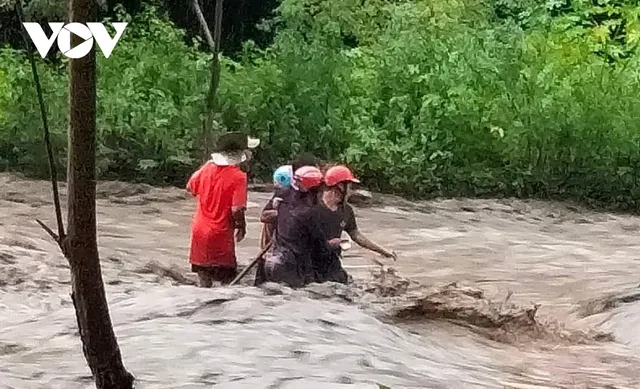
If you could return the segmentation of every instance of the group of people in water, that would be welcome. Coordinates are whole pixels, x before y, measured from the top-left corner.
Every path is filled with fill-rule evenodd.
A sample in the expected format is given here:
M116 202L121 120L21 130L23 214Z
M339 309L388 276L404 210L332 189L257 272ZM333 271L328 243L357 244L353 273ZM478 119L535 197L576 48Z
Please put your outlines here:
M347 283L351 281L341 262L342 233L346 232L356 244L390 258L397 259L396 254L374 243L359 231L353 209L347 202L355 184L360 183L348 167L339 165L321 167L313 155L304 153L297 157L291 164L279 167L273 174L275 192L262 211L260 218L263 225L260 247L267 252L258 263L255 284L259 285L265 282L277 282L297 289L313 282L319 283L329 281ZM202 287L211 287L216 282L228 285L237 275L237 262L235 244L243 240L246 234L247 180L246 172L252 156L251 150L259 145L261 141L233 131L220 137L210 160L201 166L190 178L186 189L198 199L192 226L190 256L192 271L197 273Z

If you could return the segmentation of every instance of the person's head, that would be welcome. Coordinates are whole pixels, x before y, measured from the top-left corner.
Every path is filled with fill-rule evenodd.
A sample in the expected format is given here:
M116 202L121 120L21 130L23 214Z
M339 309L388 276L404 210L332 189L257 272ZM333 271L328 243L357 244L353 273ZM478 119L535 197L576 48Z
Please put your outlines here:
M215 150L211 155L211 162L219 166L244 165L244 169L248 169L248 163L252 157L252 153L250 150L258 147L260 143L259 139L249 137L241 132L229 132L221 135L217 140L214 150Z
M323 174L317 167L309 166L304 166L295 170L291 187L300 194L300 199L306 200L307 204L312 205L317 201L318 193L323 181Z
M290 187L292 182L293 176L293 171L291 165L286 165L280 167L276 169L273 175L273 181L275 188L282 189Z
M292 165L292 169L295 173L299 169L305 166L309 166L318 167L318 161L316 157L311 153L305 152L300 154L293 160Z
M347 201L351 193L353 184L361 183L353 174L350 169L342 165L338 165L329 168L324 175L325 193L337 203L341 203Z

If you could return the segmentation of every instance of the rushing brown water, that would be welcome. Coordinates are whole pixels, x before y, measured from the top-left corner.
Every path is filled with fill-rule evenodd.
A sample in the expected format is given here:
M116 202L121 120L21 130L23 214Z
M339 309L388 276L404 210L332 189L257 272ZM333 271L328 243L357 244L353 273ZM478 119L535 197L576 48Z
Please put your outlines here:
M373 281L369 273L373 268L369 253L354 247L345 258L345 265L358 281L358 287L315 285L299 292L273 285L260 289L246 286L205 290L190 286L194 279L187 266L189 228L194 202L177 189L160 189L117 183L99 184L99 238L103 269L113 320L127 367L138 377L138 388L196 388L216 386L226 388L367 388L379 383L395 388L639 388L640 309L637 273L640 218L589 212L559 204L505 200L452 200L414 204L386 198L379 207L357 210L359 227L373 239L398 251L400 260L392 264L398 275L379 271ZM37 216L54 225L49 186L44 182L22 180L10 175L0 175L0 388L92 388L92 382L83 359L70 299L68 264L34 220ZM259 231L258 212L269 195L251 192L249 235L239 248L241 262L248 263L257 250Z

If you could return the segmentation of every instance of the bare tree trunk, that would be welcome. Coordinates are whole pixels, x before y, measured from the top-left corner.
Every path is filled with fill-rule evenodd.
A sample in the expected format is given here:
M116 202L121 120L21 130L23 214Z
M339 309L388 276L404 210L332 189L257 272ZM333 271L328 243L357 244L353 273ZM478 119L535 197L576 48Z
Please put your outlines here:
M119 348L112 326L102 277L97 244L95 155L96 149L96 72L95 49L81 59L70 59L69 119L68 170L68 232L61 242L62 249L70 264L71 272L72 296L85 357L96 383L97 389L133 389L134 378L124 367ZM96 21L97 12L95 0L69 0L69 22L87 23ZM72 48L81 43L82 39L72 34Z
M216 0L215 6L214 33L212 35L199 5L199 0L193 0L193 7L207 43L213 55L211 66L211 76L209 88L206 101L205 116L203 127L204 159L206 162L212 150L212 145L214 136L213 131L213 124L215 117L215 112L218 105L217 93L219 86L221 68L219 60L221 34L222 26L223 0Z

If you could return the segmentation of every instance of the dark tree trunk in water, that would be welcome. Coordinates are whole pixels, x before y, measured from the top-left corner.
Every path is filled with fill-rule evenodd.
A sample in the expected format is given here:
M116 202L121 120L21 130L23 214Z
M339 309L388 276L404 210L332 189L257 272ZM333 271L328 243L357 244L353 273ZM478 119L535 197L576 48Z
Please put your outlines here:
M70 60L69 118L68 185L68 232L62 242L63 251L70 263L72 288L72 296L85 357L98 389L132 389L134 378L125 368L112 326L102 277L97 246L95 153L96 149L96 75L95 49L83 58ZM94 0L69 0L69 22L87 23L96 21L96 4ZM72 48L83 41L72 34Z

